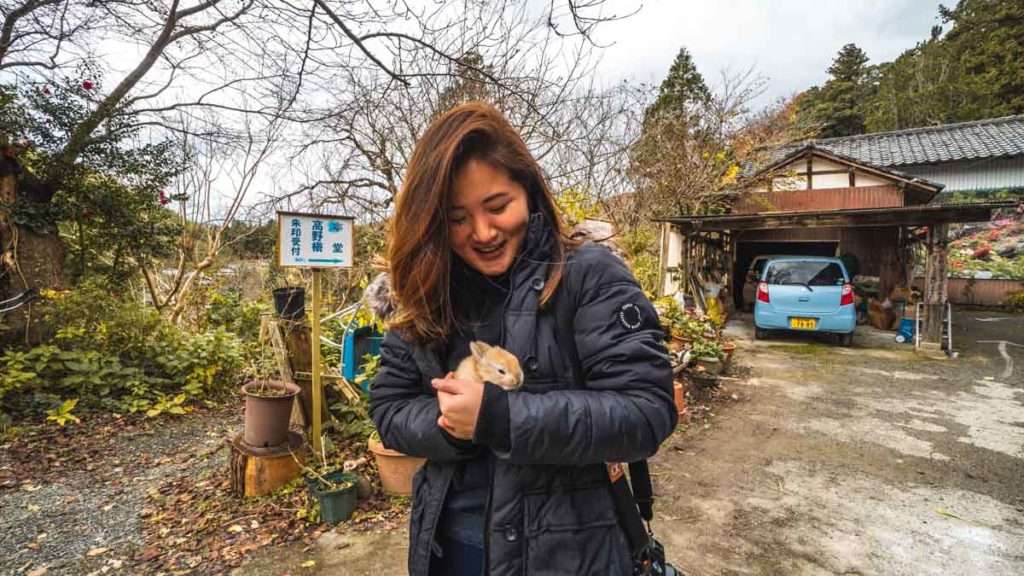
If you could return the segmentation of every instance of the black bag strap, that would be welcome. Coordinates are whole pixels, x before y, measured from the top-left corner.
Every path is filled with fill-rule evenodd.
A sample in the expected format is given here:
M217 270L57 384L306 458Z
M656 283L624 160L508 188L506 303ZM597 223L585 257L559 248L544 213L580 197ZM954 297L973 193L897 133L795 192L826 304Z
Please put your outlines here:
M623 527L633 553L637 555L646 549L650 539L649 532L644 525L644 521L650 522L653 517L653 493L647 460L628 463L632 485L632 491L619 463L608 464L609 476L618 517ZM570 295L563 277L563 281L553 298L553 307L557 324L555 331L560 347L567 353L574 382L578 389L584 386L583 368L574 337L574 307L570 306Z

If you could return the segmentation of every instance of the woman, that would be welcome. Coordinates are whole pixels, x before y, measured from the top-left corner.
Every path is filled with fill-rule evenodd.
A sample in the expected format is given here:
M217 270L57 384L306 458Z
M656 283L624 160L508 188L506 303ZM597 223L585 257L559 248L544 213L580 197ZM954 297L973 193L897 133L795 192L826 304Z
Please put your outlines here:
M676 425L670 367L656 313L625 265L601 245L568 241L546 181L520 136L496 109L478 102L459 105L436 120L417 143L395 206L388 248L391 296L397 305L381 350L380 371L371 391L369 410L385 445L428 460L415 477L410 531L409 572L413 575L632 574L630 553L613 504L605 463L647 459ZM476 340L503 347L518 358L525 378L519 389L508 391L492 383L461 381L446 377L469 352L469 342ZM575 352L559 345L567 335L575 340Z

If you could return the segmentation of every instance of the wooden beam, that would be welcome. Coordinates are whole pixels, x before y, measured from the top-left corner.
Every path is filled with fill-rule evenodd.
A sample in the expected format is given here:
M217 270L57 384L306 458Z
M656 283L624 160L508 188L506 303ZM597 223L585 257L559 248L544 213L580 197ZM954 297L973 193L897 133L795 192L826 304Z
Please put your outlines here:
M946 304L948 297L948 275L947 271L948 251L948 223L934 223L928 227L926 246L925 279L923 300L925 317L921 337L924 342L941 343L942 339L943 319Z
M807 154L807 171L806 175L807 185L807 189L809 190L813 189L813 163L812 165L813 158L813 154Z
M751 217L712 219L698 221L675 221L682 229L692 231L698 228L703 231L722 230L781 229L787 228L888 226L892 225L909 226L930 225L934 223L979 222L990 220L992 208L972 208L946 212L936 211L875 211L868 213L839 212L824 214L802 213L751 215Z

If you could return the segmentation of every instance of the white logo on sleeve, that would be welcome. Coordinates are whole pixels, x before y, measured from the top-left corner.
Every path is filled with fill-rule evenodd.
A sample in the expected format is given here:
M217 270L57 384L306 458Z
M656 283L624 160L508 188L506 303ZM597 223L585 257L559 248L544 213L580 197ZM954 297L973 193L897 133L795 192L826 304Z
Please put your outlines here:
M640 328L643 319L640 308L636 304L628 302L620 306L618 313L618 318L621 325L627 329L634 331Z

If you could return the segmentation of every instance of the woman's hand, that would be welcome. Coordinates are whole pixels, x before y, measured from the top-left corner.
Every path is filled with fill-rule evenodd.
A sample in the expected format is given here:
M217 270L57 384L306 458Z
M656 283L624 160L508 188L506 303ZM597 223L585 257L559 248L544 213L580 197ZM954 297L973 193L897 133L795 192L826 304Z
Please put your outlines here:
M432 379L432 385L436 391L441 413L437 421L438 425L454 437L463 440L472 440L476 427L484 390L484 384L476 382L452 379L453 373L449 373L444 379Z

